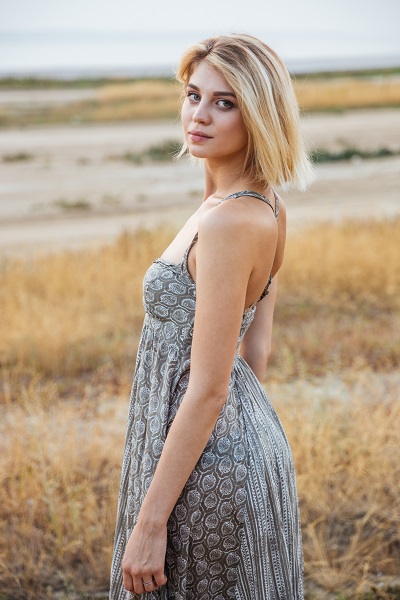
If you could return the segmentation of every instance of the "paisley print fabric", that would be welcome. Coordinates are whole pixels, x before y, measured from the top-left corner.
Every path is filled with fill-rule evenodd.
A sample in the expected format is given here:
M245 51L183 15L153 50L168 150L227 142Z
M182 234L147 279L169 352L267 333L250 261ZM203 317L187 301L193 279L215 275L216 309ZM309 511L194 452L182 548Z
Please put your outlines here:
M238 351L241 340L254 318L256 304L244 311L226 401L209 440L178 500L168 522L168 538L165 568L168 581L165 586L141 596L127 592L123 586L121 565L126 543L136 522L141 504L149 487L169 429L187 389L190 371L190 357L196 301L196 286L187 268L188 253L198 237L196 233L179 265L158 257L146 272L143 283L143 300L145 315L137 357L131 393L120 489L111 576L110 600L227 600L301 600L303 563L296 483L291 452L281 424L260 382ZM254 192L245 190L225 199L246 195L256 196L271 205L268 199ZM270 278L260 299L268 293ZM276 196L275 216L279 210Z

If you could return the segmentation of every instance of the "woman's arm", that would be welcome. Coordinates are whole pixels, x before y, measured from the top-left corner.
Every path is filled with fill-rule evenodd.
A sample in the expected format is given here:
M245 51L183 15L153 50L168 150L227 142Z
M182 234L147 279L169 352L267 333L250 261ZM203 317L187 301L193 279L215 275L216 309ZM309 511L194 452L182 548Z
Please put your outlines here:
M143 502L136 525L128 542L123 563L124 584L127 589L142 594L145 590L141 580L148 582L154 577L157 585L165 584L164 566L166 542L166 524L175 504L209 439L219 414L227 398L230 378L244 310L247 285L254 261L254 251L248 241L248 231L243 225L242 212L218 210L206 212L199 225L199 235L196 253L196 309L192 343L190 376L187 390L168 434L154 477ZM272 217L267 234L268 242L267 252L271 254L271 262L275 251L277 236L276 223ZM154 587L146 587L146 591L152 591Z
M271 349L273 317L277 293L278 277L277 273L271 283L268 294L258 303L253 321L244 336L239 348L239 353L248 364L258 379L262 382L264 377Z

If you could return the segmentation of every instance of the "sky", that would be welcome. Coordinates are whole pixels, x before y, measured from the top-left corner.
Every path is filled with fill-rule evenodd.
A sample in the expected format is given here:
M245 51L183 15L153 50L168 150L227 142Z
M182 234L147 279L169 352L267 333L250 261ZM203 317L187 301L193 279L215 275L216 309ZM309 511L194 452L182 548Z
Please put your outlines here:
M350 55L376 57L387 55L400 57L400 0L274 0L203 0L195 2L188 0L71 0L64 1L45 0L0 0L0 71L4 72L9 67L21 68L25 62L35 67L56 65L70 61L71 66L98 64L110 65L120 61L121 65L140 60L149 63L163 59L167 62L190 43L207 36L235 31L251 33L262 38L285 58L303 58L309 55L343 57ZM182 43L173 45L165 40L175 34L180 34ZM76 35L76 44L70 41L64 35ZM132 46L132 35L135 31L136 46ZM18 31L26 37L16 38Z
M400 34L400 0L298 0L250 0L238 2L233 0L203 0L196 2L185 0L89 0L69 0L65 2L50 0L0 0L0 31L19 30L35 31L60 29L117 30L156 30L165 31L169 28L177 31L228 30L242 28L258 30L304 29L348 32L361 31L373 34L377 30Z

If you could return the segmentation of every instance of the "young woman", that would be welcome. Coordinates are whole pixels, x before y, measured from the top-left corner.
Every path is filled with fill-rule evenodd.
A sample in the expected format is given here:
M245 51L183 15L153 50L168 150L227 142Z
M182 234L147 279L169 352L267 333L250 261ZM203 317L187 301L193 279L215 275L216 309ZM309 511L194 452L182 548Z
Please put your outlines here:
M282 263L285 239L285 208L273 185L291 183L303 188L311 178L311 169L300 138L298 110L289 75L281 59L265 43L248 35L235 34L208 39L189 48L180 62L179 77L186 90L181 112L186 151L205 162L206 197L161 257L156 259L145 274L143 293L145 316L133 382L121 482L110 591L111 600L137 598L144 593L146 599L209 600L296 600L302 598L302 549L296 483L290 448L279 420L261 384L269 352L277 273Z

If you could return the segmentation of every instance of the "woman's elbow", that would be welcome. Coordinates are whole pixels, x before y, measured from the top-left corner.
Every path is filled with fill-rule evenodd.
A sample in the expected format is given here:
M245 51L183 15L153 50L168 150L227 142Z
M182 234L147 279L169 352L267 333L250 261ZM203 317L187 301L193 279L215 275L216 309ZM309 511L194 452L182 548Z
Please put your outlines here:
M207 385L207 381L200 385L193 384L189 383L186 394L194 400L208 412L219 414L223 407L227 399L229 386L224 384Z
M241 352L241 355L248 364L259 380L262 381L265 375L265 371L266 371L271 352L271 344L262 344L257 347L253 347L251 352Z
M266 372L268 361L269 355L265 355L265 356L258 357L260 358L255 362L253 369L254 372L259 381L263 381Z

